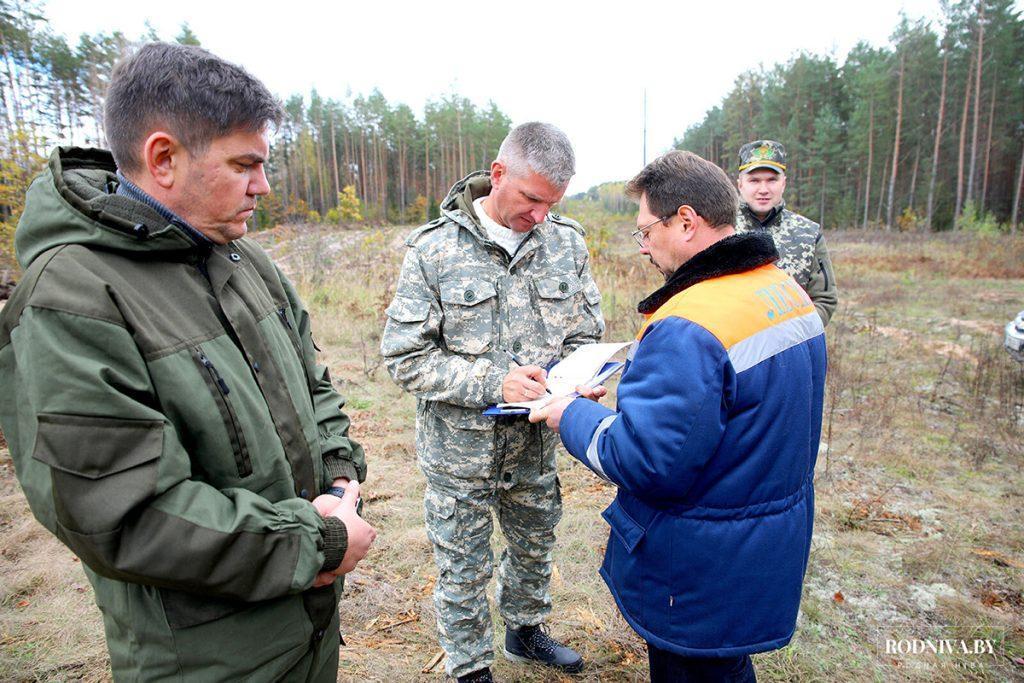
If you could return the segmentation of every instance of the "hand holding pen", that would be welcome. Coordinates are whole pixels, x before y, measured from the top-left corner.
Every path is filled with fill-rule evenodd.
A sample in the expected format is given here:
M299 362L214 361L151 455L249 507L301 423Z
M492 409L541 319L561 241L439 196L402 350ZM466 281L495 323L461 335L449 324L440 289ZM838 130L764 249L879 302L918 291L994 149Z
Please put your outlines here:
M503 402L516 402L536 400L548 393L546 385L547 370L537 365L527 364L511 352L507 352L510 358L517 367L512 368L503 380L502 389Z

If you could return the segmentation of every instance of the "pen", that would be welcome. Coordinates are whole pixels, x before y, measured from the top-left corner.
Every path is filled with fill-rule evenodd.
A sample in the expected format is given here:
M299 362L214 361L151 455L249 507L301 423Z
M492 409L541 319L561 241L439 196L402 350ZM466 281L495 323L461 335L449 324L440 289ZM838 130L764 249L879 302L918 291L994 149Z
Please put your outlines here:
M506 353L514 363L521 367L528 364L512 352L506 349ZM545 386L545 394L551 395L551 391Z

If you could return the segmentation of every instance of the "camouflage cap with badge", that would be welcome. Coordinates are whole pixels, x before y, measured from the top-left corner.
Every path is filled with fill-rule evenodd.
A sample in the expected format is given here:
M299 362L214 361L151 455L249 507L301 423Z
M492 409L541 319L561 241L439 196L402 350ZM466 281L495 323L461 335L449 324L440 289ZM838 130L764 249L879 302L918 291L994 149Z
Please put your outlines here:
M786 152L782 144L772 140L762 139L750 142L742 146L739 151L740 164L738 169L740 173L746 173L761 168L766 168L783 174L786 169Z

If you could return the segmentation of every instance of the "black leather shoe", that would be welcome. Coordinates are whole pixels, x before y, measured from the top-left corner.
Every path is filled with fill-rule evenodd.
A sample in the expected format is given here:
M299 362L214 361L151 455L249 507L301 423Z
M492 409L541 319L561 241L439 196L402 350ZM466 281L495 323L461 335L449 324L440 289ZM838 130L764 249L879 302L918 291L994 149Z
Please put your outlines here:
M576 673L582 671L584 665L581 655L550 637L545 626L542 624L514 629L510 628L506 630L504 653L507 658L512 661L540 663L557 668L568 673Z
M459 677L457 679L457 683L495 683L489 668L484 668Z

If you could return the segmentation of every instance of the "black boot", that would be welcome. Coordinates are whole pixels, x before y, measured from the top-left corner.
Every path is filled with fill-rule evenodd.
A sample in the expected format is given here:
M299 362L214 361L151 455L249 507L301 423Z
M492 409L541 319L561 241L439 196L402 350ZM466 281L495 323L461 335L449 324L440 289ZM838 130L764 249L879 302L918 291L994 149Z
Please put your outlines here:
M513 661L542 663L569 673L577 673L583 670L583 660L579 654L550 637L542 623L541 625L527 626L518 629L506 628L504 652L507 658Z
M457 679L457 683L494 683L494 680L490 671L490 669L485 667L485 668L477 670L459 677Z

